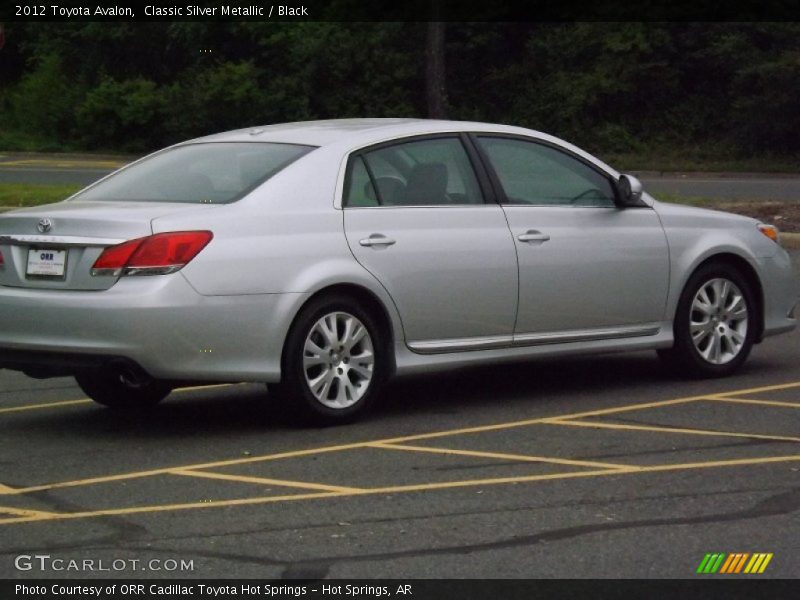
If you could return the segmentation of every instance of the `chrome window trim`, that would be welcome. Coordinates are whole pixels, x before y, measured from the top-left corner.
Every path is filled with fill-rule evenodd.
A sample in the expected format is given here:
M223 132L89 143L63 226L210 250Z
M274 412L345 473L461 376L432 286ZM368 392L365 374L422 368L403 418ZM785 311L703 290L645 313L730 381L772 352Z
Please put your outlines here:
M426 130L400 136L396 134L361 144L348 150L343 156L339 167L334 194L333 205L336 210L344 210L343 202L344 186L347 168L351 156L367 148L396 141L400 143L405 139L435 135L460 135L464 134L478 136L506 135L536 143L545 143L571 155L576 154L569 148L545 137L519 133L510 134L505 132L489 129L485 130L472 128L464 128L466 129ZM588 161L595 168L615 180L619 176L606 165L599 164L593 159L579 155L584 160ZM355 208L365 208L372 209L386 207L347 207L348 209ZM484 205L494 205L494 202L484 202ZM512 206L527 206L525 205L508 205ZM404 208L414 208L412 207L400 207ZM443 205L433 205L439 207ZM462 207L467 205L457 205Z

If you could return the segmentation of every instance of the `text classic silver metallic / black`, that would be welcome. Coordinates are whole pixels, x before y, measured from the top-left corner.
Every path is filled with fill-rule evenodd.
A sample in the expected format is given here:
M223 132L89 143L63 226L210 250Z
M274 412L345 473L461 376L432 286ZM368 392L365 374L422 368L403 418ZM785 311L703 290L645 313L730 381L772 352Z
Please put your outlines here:
M134 162L60 203L12 211L0 216L0 367L19 370L35 377L74 375L82 389L98 403L119 408L156 404L179 382L264 382L294 413L316 421L342 422L361 414L390 376L530 357L650 349L691 375L730 375L746 358L755 342L796 327L797 286L775 228L746 217L658 202L641 190L641 184L563 140L527 129L479 123L393 119L356 119L284 124L217 134L176 145Z

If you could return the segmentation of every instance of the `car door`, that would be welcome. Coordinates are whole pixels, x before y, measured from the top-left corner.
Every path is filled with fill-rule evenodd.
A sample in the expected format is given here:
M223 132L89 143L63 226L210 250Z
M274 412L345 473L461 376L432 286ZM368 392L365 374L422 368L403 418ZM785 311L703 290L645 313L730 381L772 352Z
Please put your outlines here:
M517 249L519 264L519 305L515 331L515 343L542 343L610 338L654 334L664 318L669 272L669 255L666 238L657 215L650 207L619 208L615 203L615 189L610 176L594 165L560 147L526 138L478 135L474 137L482 156L488 163L496 185L502 189L501 199Z
M455 134L402 140L365 149L350 155L343 195L344 226L348 243L356 259L380 281L394 301L401 318L407 343L412 350L423 352L456 351L511 344L517 297L517 268L515 250L502 208L495 202L485 203L484 190L474 168L479 161L473 151L469 154L460 136Z

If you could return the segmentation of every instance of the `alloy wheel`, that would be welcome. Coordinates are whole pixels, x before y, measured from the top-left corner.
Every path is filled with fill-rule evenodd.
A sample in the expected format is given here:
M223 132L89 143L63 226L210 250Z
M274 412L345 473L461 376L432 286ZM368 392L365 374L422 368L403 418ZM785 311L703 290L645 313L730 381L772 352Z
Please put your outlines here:
M375 359L373 341L365 325L356 317L346 312L331 312L320 318L311 328L305 340L303 348L303 371L308 388L319 402L332 409L343 409L351 407L359 401L367 391L373 378Z
M692 301L690 319L690 335L695 348L702 358L711 364L722 365L731 361L740 353L745 343L748 324L748 306L744 295L737 285L728 279L722 278L715 278L707 281L699 288Z

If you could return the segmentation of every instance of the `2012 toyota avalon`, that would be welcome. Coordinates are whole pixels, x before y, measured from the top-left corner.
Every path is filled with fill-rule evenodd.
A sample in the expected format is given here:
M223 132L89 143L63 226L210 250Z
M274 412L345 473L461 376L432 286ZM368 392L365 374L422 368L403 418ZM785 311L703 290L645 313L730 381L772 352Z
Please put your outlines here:
M110 407L148 406L162 400L178 382L263 382L298 415L318 421L342 422L361 414L392 375L543 356L649 349L694 376L722 376L734 372L762 338L794 329L797 289L775 228L746 217L658 202L642 191L641 184L574 146L552 136L522 128L479 123L392 119L355 119L283 124L223 133L181 143L141 159L59 203L0 214L0 366L38 377L73 375L90 398Z

